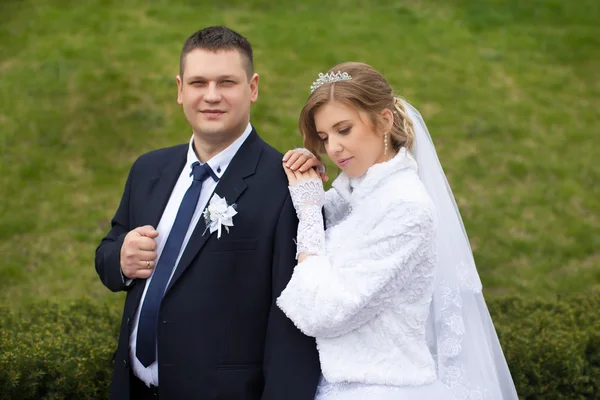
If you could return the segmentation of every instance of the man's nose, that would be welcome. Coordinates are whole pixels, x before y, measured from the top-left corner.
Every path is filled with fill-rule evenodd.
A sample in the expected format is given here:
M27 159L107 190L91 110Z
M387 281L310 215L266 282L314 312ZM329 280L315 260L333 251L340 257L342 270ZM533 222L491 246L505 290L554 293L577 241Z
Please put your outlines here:
M212 82L210 82L207 87L204 97L204 100L211 103L218 102L221 100L221 96L220 91L216 83Z

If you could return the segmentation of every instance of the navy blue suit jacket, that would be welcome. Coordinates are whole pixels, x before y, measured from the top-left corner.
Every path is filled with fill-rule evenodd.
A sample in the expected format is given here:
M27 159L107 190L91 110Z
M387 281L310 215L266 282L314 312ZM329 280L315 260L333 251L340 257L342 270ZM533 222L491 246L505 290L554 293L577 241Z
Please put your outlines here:
M162 399L267 400L313 400L320 373L318 357L314 340L302 334L274 303L289 281L295 264L297 218L287 188L287 180L282 168L282 154L267 144L253 131L236 154L214 191L230 203L236 203L238 213L233 219L234 226L219 239L206 231L203 217L197 224L161 304L158 332L159 388ZM157 226L178 177L185 164L188 145L181 145L144 154L132 166L119 207L112 221L112 228L96 250L96 269L104 285L113 291L127 291L115 360L110 399L129 399L131 373L129 363L129 340L132 322L144 288L145 280L136 279L131 286L124 286L120 270L120 251L125 235L132 229L145 225Z

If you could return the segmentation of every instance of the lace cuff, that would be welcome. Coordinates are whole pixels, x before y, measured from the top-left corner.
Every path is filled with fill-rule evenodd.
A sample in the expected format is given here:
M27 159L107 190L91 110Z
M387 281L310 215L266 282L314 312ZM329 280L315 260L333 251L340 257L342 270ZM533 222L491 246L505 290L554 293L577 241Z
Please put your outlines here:
M323 222L322 209L324 201L324 192L322 182L318 179L309 179L301 181L298 185L288 187L299 221L296 244L297 246L296 259L300 253L316 255L320 255L324 254L325 246L325 236Z

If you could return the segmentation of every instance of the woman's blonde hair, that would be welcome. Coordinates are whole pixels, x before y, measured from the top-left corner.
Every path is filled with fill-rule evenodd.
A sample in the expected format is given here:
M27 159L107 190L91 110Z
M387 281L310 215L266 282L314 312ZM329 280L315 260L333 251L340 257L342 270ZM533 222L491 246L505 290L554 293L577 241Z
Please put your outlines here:
M414 132L413 123L409 117L403 100L395 96L392 89L384 77L377 71L367 64L355 62L346 62L335 66L327 72L332 73L348 73L352 79L323 84L312 92L301 112L299 120L299 129L302 134L305 147L317 156L325 152L323 141L318 137L314 120L314 114L318 108L331 101L336 100L352 106L368 114L372 123L375 128L379 127L382 122L378 115L386 108L393 112L393 125L390 132L391 145L396 151L403 147L411 149L414 142Z

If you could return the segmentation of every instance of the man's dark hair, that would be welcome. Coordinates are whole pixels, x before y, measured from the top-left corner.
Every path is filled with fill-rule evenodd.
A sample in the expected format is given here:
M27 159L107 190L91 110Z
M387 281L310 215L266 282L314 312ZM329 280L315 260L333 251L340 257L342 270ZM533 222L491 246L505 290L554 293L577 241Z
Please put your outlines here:
M215 26L205 28L192 34L184 43L180 58L180 75L183 79L183 74L186 55L193 50L198 49L202 49L215 52L225 50L236 50L240 52L244 61L248 79L250 79L254 73L253 62L253 53L252 48L249 42L245 37L230 29L222 26Z

